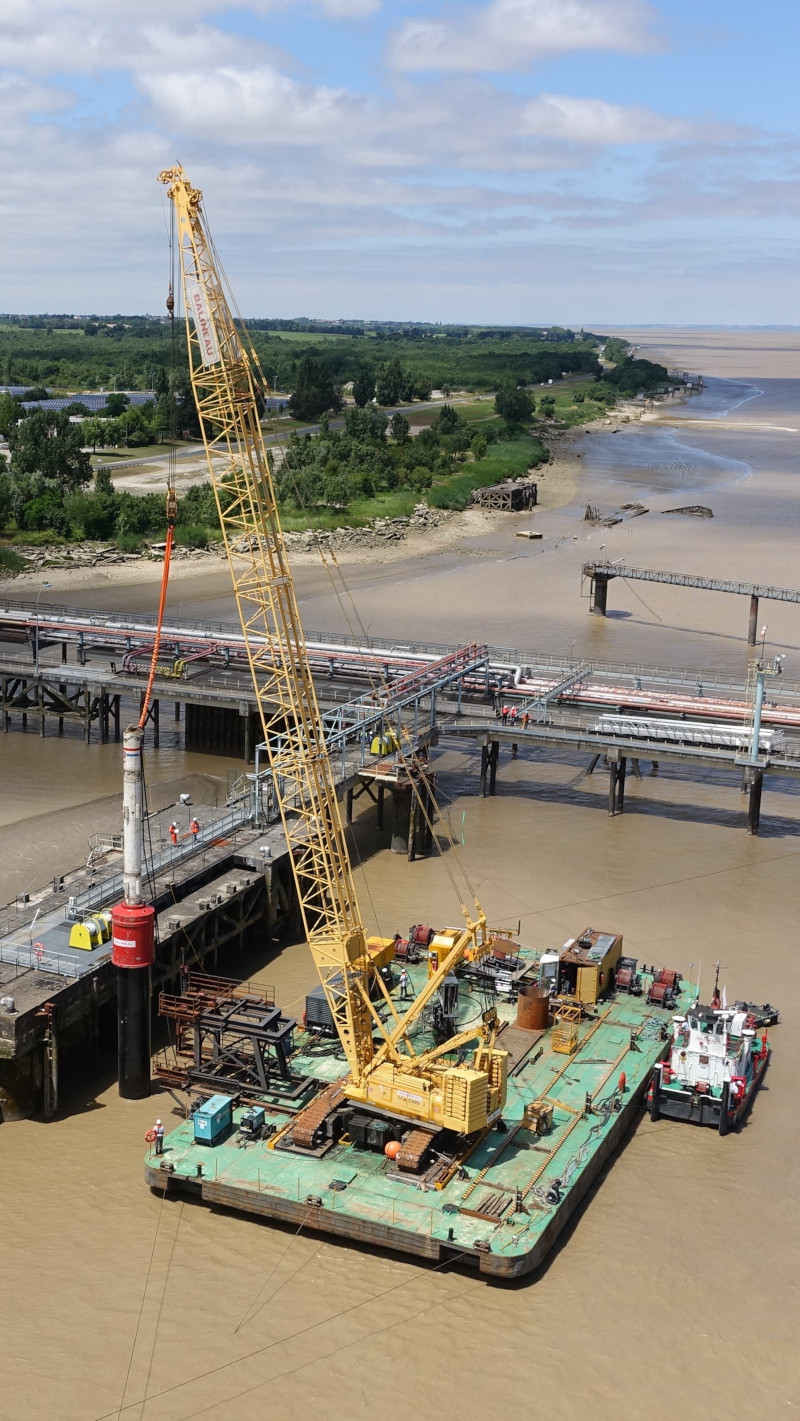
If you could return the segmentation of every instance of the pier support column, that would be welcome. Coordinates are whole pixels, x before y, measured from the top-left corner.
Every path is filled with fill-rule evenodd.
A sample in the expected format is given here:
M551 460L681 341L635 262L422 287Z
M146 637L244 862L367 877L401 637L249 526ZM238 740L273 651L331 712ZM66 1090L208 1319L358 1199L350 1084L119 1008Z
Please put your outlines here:
M158 699L153 700L151 714L153 722L153 748L159 748L160 742L160 704Z
M594 575L591 582L590 612L606 617L608 586L608 577L604 575Z
M384 826L384 812L385 786L380 783L377 788L377 826L382 829Z
M392 787L392 815L391 852L401 854L408 854L409 849L410 817L413 793L410 788L403 786Z
M593 755L587 768L586 773L587 777L592 775L602 756L598 753Z
M518 744L514 741L511 746L511 755L512 759L516 759L518 755Z
M753 774L749 797L747 832L752 835L758 835L759 831L761 802L763 782L763 771L757 769Z
M99 736L101 745L106 745L108 736L108 698L106 693L101 693L99 711Z
M479 793L481 797L486 797L487 791L487 775L489 755L489 750L487 745L481 746L481 756L480 779Z
M622 812L624 807L624 788L626 768L626 757L619 758L618 752L612 759L612 752L608 756L609 781L608 804L608 811L610 818Z
M748 646L756 646L759 601L758 595L752 594L750 600L750 608L748 632Z
M494 796L496 792L496 780L500 746L498 742L493 742L490 747L489 752L489 795Z
M624 803L627 763L627 758L623 755L619 762L617 780L616 813L622 813L624 810Z
M353 800L354 792L352 787L346 790L346 820L348 824L352 824L353 816Z
M178 701L176 701L174 707L174 719L176 723L179 723L181 718L181 703Z

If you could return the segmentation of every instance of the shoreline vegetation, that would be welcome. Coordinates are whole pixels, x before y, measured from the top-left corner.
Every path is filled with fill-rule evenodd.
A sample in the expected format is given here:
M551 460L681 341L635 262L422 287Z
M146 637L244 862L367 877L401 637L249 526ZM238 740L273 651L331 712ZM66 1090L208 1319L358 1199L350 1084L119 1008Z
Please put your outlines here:
M557 331L556 336L527 342L489 331L477 356L475 333L445 336L453 365L505 358L501 376L490 393L430 389L428 382L397 356L372 368L363 366L349 386L334 385L326 355L304 353L298 361L288 420L284 409L265 409L263 420L284 527L292 546L313 546L314 537L364 551L430 532L469 509L473 490L509 480L540 478L542 507L565 501L571 481L555 474L553 452L570 432L631 415L618 407L623 399L638 416L644 400L675 389L664 366L632 358L624 341ZM172 426L196 419L185 371L183 394L174 378L152 403L130 407L120 392L105 396L110 413L90 414L77 397L67 409L53 409L48 386L0 393L0 433L7 439L9 455L0 462L0 578L23 576L28 572L159 560L158 542L165 534L164 495L169 470L180 469L177 559L203 558L221 551L216 505L195 428L185 429L183 450L161 443L158 422L172 413ZM518 368L524 358L531 374L566 365L533 388ZM301 419L316 419L313 430L296 428ZM127 448L133 426L140 450ZM8 331L0 320L0 357Z

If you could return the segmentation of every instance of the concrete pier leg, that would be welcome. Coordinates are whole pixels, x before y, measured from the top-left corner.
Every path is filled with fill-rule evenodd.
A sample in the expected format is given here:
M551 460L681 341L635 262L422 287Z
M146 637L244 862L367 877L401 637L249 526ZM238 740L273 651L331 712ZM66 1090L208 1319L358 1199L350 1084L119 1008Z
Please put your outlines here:
M747 833L753 835L758 835L759 831L761 802L763 782L763 772L758 770L754 772L750 792L748 807L748 816Z
M67 650L67 643L62 641L61 646L61 663L66 664L68 659Z
M592 775L601 758L600 754L596 753L591 759L586 771L587 777Z
M174 707L174 719L176 723L179 723L181 718L181 705L179 701L176 701Z
M245 716L244 737L244 758L246 763L249 764L253 757L252 749L251 718L248 710Z
M604 576L595 576L592 580L592 595L590 603L590 610L597 615L606 616L607 606L608 583L609 579Z
M392 818L391 851L395 853L407 855L409 848L410 816L412 797L412 791L405 787L392 788L393 813Z
M500 746L498 742L493 742L489 751L489 794L493 796L496 792L496 780Z
M346 820L348 824L352 824L353 816L353 796L354 792L352 787L346 791Z
M618 763L609 757L608 763L609 775L608 812L610 817L614 817L616 810L616 802L617 782L619 770Z
M44 687L41 681L38 687L38 701L40 721L40 734L41 738L45 738L45 715L44 692Z
M750 607L748 631L748 646L755 646L757 637L757 630L759 603L758 595L752 594L750 601Z
M516 759L518 754L518 743L512 743L511 748L511 755L512 759Z
M481 746L480 786L479 792L481 797L486 797L487 791L487 774L489 754L489 750L487 746Z
M746 794L750 787L750 777L748 769L745 767L742 772L740 787L740 791L742 794Z
M108 697L104 692L100 698L99 724L100 738L100 745L106 745L108 734Z
M640 781L643 780L638 757L632 757L631 762L631 767L635 778Z
M384 811L385 785L379 784L377 791L377 826L382 829L384 826Z
M120 727L120 696L119 694L114 697L114 735L115 744L120 741L121 728Z
M152 707L153 731L153 748L159 748L160 742L160 703L158 699L154 699Z
M616 812L621 814L624 810L624 803L627 763L627 759L624 755L619 762L617 778L616 803Z

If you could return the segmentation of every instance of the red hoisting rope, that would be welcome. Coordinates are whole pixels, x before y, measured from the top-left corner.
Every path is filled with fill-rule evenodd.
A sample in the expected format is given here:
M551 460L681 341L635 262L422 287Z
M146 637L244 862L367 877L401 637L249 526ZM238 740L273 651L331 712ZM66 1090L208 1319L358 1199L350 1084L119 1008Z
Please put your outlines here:
M144 729L149 710L153 686L156 674L161 641L162 628L174 534L174 525L171 521L168 525L163 568L157 625L147 685L142 706L139 722L139 728Z

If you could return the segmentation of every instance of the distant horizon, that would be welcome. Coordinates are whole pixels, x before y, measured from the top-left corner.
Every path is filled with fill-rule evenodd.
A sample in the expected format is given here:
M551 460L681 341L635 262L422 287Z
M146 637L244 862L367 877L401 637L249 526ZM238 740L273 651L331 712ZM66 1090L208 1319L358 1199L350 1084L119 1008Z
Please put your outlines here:
M597 334L616 331L650 330L659 331L771 331L800 332L800 324L758 323L687 323L638 320L627 322L623 320L570 322L562 320L513 322L458 319L436 321L406 317L328 316L255 314L251 312L242 316L246 325L250 321L300 321L315 324L344 324L423 326L463 326L477 329L536 330L565 329L577 334L580 330ZM0 311L0 322L19 319L91 321L128 320L150 320L166 324L168 317L150 312L130 312Z

